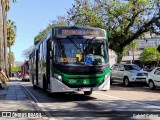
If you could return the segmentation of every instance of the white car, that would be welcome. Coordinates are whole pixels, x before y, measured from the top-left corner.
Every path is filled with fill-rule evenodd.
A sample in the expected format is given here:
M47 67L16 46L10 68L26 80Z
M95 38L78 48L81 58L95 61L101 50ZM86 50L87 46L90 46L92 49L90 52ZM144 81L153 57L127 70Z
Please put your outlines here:
M160 67L158 67L154 68L150 73L149 71L148 76L146 80L146 81L149 86L150 89L155 89L156 87L160 87Z

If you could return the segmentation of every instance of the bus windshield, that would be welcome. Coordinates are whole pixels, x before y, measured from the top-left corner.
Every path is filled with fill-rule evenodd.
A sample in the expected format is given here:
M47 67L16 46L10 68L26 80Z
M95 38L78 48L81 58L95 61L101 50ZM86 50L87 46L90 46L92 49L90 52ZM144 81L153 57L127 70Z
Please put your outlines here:
M60 64L64 64L76 66L77 65L104 65L108 63L108 56L107 49L108 49L106 45L106 40L104 39L96 39L95 37L91 39L85 39L83 38L79 39L79 38L74 39L70 37L66 37L68 38L60 38L56 39L55 44L55 53L54 62Z

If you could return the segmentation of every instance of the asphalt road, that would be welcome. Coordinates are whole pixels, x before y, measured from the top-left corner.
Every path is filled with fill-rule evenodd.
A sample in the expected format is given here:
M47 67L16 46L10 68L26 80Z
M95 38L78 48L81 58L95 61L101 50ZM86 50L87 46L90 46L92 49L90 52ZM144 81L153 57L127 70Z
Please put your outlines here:
M130 87L125 87L120 84L114 84L111 86L111 90L103 92L104 91L100 91L92 92L94 93L90 96L86 96L81 92L77 93L67 94L56 96L47 97L46 93L45 93L40 89L33 89L32 84L29 82L21 82L23 86L29 90L38 101L37 105L38 103L39 105L44 107L46 111L50 113L54 118L61 119L94 119L126 119L126 120L131 119L147 119L147 120L151 119L156 120L160 119L160 89L155 90L151 90L146 86L142 85L138 86L137 85Z

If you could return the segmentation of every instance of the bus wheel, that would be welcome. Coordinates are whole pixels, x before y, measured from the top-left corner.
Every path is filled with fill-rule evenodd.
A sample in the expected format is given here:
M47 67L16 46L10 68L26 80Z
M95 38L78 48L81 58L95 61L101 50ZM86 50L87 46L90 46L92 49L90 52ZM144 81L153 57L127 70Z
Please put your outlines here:
M43 91L46 92L46 79L44 74L43 79Z
M47 97L51 97L52 96L51 92L47 90Z
M33 89L37 89L37 86L35 85L33 85Z
M91 95L92 93L92 91L84 91L84 94L87 95Z

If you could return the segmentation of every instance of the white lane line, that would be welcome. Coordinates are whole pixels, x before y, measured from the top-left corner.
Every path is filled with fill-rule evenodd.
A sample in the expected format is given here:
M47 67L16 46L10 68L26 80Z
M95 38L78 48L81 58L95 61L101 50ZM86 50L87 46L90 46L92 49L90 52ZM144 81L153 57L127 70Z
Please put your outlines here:
M28 93L32 98L34 101L36 105L37 103L37 105L41 110L42 111L47 115L47 119L52 120L57 120L55 118L51 117L52 115L48 112L47 111L45 108L38 100L25 86L21 83L22 86ZM41 118L44 119L46 119L46 117Z
M108 95L96 92L93 93L95 94L107 97L116 99L123 100L127 100L127 101L129 100L118 97Z
M148 105L146 106L150 105L150 107L160 108L160 106L155 105L151 103L146 103L142 101L135 101L127 99L125 99L118 97L108 95L96 92L92 92L95 94L107 97L112 98L119 100L125 100L133 103L136 104L145 105L143 106Z

